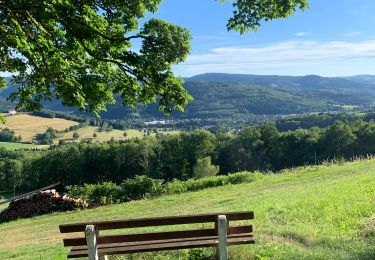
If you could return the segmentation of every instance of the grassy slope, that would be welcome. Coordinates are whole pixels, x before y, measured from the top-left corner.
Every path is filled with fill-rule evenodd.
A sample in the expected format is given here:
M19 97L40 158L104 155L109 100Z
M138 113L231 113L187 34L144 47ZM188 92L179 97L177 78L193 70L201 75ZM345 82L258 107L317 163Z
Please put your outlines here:
M88 210L42 216L31 219L17 221L0 225L0 259L63 259L67 251L62 245L62 238L58 230L58 224L95 220L104 220L172 215L229 211L253 210L255 214L254 227L257 244L231 247L229 251L233 259L271 258L276 259L374 259L375 227L375 160L370 160L331 166L317 166L309 168L303 168L277 175L268 175L254 183L237 185L208 189L198 192L162 197L157 199L131 202L126 204L109 206ZM165 252L160 259L177 259L186 255L186 251ZM150 260L150 255L138 255Z
M0 142L0 147L3 147L8 150L24 149L28 149L32 148L37 147L37 145L31 144L18 143L8 142Z
M40 133L44 133L49 127L51 127L57 130L63 130L71 126L79 124L76 122L58 118L46 118L34 116L26 114L19 114L19 115L8 117L7 121L4 125L0 125L0 128L4 128L7 127L15 131L16 135L21 135L23 141L30 141L35 139L36 135Z

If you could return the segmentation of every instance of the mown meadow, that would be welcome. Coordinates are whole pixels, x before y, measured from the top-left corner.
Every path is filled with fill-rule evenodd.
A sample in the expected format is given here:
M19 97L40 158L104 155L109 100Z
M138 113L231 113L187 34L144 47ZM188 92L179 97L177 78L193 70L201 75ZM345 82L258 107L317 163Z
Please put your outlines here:
M68 249L63 247L58 225L64 223L150 217L173 215L251 210L255 211L254 232L256 245L232 246L229 250L231 259L375 259L375 160L364 160L354 162L331 165L312 166L283 171L278 174L266 174L261 178L251 183L218 187L195 192L164 196L154 199L137 201L85 210L54 214L0 224L0 259L65 259ZM197 255L212 257L215 251L211 249L190 251L186 250L113 257L113 259L203 259L193 257ZM161 230L163 228L155 228L151 231Z

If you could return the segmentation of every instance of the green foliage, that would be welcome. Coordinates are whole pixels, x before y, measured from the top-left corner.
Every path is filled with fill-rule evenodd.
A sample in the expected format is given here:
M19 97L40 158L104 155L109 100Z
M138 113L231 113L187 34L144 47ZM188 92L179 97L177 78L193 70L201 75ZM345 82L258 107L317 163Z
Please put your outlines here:
M232 184L237 184L251 182L255 181L261 178L262 174L258 172L253 173L249 172L238 172L240 173L235 173L224 176L218 176L208 177L196 180L197 179L190 179L186 181L182 181L174 179L173 181L165 183L164 189L167 194L177 194L187 192L202 190L202 189L215 187Z
M99 184L86 184L82 186L68 186L66 187L68 195L73 198L80 199L86 203L89 207L93 207L103 205L142 199L157 196L162 193L162 181L149 178L145 176L137 176L133 179L128 179L124 181L119 185L117 185L111 182L106 182Z
M57 137L57 133L56 130L50 127L46 130L46 132L42 134L38 134L36 139L37 139L40 144L53 144L53 139Z
M78 132L73 132L73 138L75 139L79 138L79 136Z
M244 0L235 0L231 1L234 8L233 15L229 20L227 24L228 30L234 30L238 31L242 34L248 31L251 29L255 31L259 28L261 21L268 21L281 18L286 18L295 13L297 9L303 10L308 7L308 0L287 0L283 1L267 0L254 0L250 1ZM221 1L225 3L225 0Z
M334 124L337 120L348 122L354 122L359 120L370 121L374 114L373 112L359 113L354 113L341 112L337 113L326 113L306 114L290 116L287 116L276 120L275 123L278 130L283 132L291 130L295 130L300 128L304 129L308 129L314 127L325 128Z
M170 66L184 61L190 52L190 44L191 36L188 30L159 19L146 20L146 13L155 12L162 0L149 1L141 0L134 1L130 4L119 1L89 1L79 4L72 0L64 1L43 2L32 0L25 3L21 1L0 1L1 36L0 43L0 71L14 73L13 83L19 85L18 89L10 95L10 99L17 102L17 108L25 108L29 110L41 109L43 100L50 100L55 97L65 105L78 107L82 110L93 112L98 115L100 111L106 110L106 105L116 103L115 95L119 96L123 105L134 107L138 104L158 101L158 107L168 114L177 109L182 111L191 97L182 85L182 79L174 76ZM251 29L256 30L262 21L288 17L298 9L304 10L307 6L307 0L267 1L259 0L253 1L237 0L231 2L234 8L233 17L228 20L227 30L238 30L241 34ZM140 49L135 51L131 48L136 40L142 41ZM5 86L5 80L0 77L0 88Z
M211 157L206 157L198 159L197 158L197 162L193 169L193 171L194 177L198 179L206 177L215 176L217 175L219 171L219 167L211 164Z
M186 192L198 191L203 189L233 184L247 183L255 181L261 178L262 174L258 172L255 173L245 172L229 174L228 176L215 176L203 178L198 180L194 179L190 179L186 181L174 180L170 182L164 183L160 180L153 179L146 176L137 176L133 179L125 179L119 186L111 182L106 182L99 184L85 184L82 186L67 186L68 195L73 198L80 199L86 203L89 207L93 207L97 206L142 199L158 197L163 194L178 194Z
M190 249L188 252L188 260L207 260L212 259L211 255L207 254L207 252L202 249L196 248L198 249Z
M234 172L249 171L276 172L284 169L298 166L318 164L327 161L348 160L354 157L367 157L375 155L375 121L365 122L361 121L345 122L339 121L326 128L297 129L293 131L279 132L274 124L263 124L242 129L239 133L219 133L215 135L207 131L199 130L173 135L161 135L157 137L147 136L141 139L132 139L119 141L113 140L105 144L93 143L89 140L78 144L71 143L54 147L44 151L18 151L16 156L29 158L20 160L23 164L21 189L26 191L49 185L56 182L61 182L63 186L110 182L118 184L127 179L133 179L138 175L173 183L172 180L189 180L195 177L199 178L216 174L219 168L219 175L225 175ZM202 178L191 184L192 190L219 185L220 176L216 179ZM176 190L187 190L176 182ZM4 154L4 158L9 158L10 154Z
M0 188L2 188L2 190L7 190L9 191L11 187L11 189L13 194L15 194L16 190L16 188L20 186L22 182L23 179L22 172L23 165L21 161L14 159L5 158L1 158L0 161Z
M242 172L241 172L230 174L227 176L226 183L233 184L247 183L255 181L259 179L263 176L263 174L259 172L250 172L244 171Z
M121 96L123 105L134 106L139 103L148 103L158 100L158 107L168 113L173 109L181 109L191 97L182 86L182 80L173 75L171 66L185 60L190 52L189 44L191 37L189 31L181 27L156 19L145 20L147 12L155 12L161 1L136 0L131 3L120 1L85 1L79 4L74 1L33 1L0 1L0 18L2 22L0 28L0 71L15 73L12 81L20 87L9 97L17 102L17 108L25 108L29 110L40 109L44 99L50 100L53 96L62 100L64 105L74 106L97 114L106 108L106 104L115 103L114 94ZM142 41L140 49L135 51L131 48L135 40ZM5 85L2 79L1 86Z
M122 195L122 200L124 201L141 199L150 197L155 196L160 194L162 189L162 182L163 181L159 180L152 179L146 176L137 176L133 179L128 179L121 183Z
M111 182L106 182L99 184L86 184L83 186L68 186L66 187L68 195L73 198L80 199L86 203L91 207L110 204L117 203L121 201L119 198L122 191L120 187L115 184Z
M22 136L20 139L20 136L17 137L14 131L8 128L2 128L4 129L0 129L0 142L17 142L22 140Z

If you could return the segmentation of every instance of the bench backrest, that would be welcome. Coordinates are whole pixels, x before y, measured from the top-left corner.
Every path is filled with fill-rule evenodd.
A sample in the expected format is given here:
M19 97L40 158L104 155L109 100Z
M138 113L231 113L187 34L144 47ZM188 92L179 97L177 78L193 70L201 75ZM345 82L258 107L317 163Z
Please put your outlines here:
M233 221L250 220L254 218L253 212L248 211L246 212L238 212L222 213L195 215L150 218L127 220L104 221L100 222L92 222L72 224L65 224L59 226L61 233L65 233L82 232L83 236L75 238L68 238L63 240L65 246L82 246L86 245L86 239L84 233L87 225L93 225L96 227L98 236L98 244L117 243L139 241L145 241L163 239L173 239L195 237L218 236L217 221L219 215L225 215L228 222L228 234L251 233L252 231L252 225L230 226L229 223ZM215 228L211 228L188 230L184 230L157 232L142 233L134 234L117 235L99 236L99 230L105 230L146 227L174 225L191 224L198 224L201 223L215 223Z

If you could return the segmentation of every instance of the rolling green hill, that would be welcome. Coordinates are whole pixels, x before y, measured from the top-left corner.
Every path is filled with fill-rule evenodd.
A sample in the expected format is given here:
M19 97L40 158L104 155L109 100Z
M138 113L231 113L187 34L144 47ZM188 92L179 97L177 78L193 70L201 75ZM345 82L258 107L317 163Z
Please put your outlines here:
M138 201L86 210L55 214L0 224L0 259L64 259L68 250L62 246L62 238L58 230L58 224L95 220L95 221L116 219L217 212L251 210L255 212L254 228L256 245L232 246L229 250L231 259L375 259L375 159L335 165L314 166L285 171L280 174L268 175L252 183L219 187L196 192L161 197L156 199ZM161 253L133 255L133 259L188 259L188 251L172 251ZM214 250L204 249L205 254L212 254ZM129 258L113 258L117 259L131 259Z

